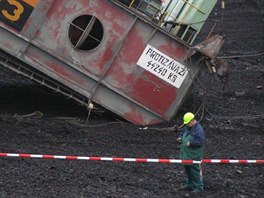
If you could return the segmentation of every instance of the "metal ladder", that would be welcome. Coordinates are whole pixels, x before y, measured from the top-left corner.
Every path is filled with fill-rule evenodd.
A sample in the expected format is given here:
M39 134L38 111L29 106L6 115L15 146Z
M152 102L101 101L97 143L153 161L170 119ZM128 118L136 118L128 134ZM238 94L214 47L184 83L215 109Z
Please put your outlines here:
M84 106L88 106L88 98L85 97L77 93L56 81L34 69L30 66L20 61L14 57L1 50L0 51L0 65L1 65L7 68L32 80L53 90L54 91L64 95L65 96L76 101L80 104Z

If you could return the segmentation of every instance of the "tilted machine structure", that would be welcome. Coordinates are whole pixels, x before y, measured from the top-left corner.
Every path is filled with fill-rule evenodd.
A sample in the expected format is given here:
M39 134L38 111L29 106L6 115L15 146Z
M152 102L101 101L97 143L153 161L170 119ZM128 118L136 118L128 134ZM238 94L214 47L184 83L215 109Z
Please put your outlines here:
M210 37L203 43L195 47L191 46L211 11L215 5L217 0L204 1L200 0L178 0L174 1L142 0L77 0L1 0L0 5L0 64L39 83L63 94L90 108L96 103L135 124L142 125L148 125L170 120L174 117L186 98L191 85L201 66L200 61L206 58L214 58L222 45L223 40L221 36Z

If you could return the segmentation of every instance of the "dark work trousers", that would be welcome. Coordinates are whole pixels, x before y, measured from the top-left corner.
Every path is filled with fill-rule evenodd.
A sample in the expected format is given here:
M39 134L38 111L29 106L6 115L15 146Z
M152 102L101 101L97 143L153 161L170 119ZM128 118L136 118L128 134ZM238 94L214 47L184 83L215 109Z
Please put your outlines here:
M195 164L193 165L184 165L184 169L187 179L184 184L185 187L190 189L202 191L204 190L204 187L202 173L201 165L199 164Z

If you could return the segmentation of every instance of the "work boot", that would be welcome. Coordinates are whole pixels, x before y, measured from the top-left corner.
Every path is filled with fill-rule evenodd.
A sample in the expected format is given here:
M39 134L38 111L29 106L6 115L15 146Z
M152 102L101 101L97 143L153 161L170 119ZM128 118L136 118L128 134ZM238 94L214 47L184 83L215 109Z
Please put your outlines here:
M178 189L181 191L192 191L194 189L192 187L188 186L182 186Z
M200 189L192 189L191 192L194 193L202 193L204 191Z

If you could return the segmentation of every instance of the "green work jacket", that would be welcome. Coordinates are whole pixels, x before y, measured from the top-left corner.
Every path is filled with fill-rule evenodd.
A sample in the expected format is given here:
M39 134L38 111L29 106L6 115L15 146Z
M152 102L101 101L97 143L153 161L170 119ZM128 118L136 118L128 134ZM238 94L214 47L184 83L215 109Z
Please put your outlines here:
M188 127L186 127L184 128L181 134L181 141L182 141L180 149L179 157L180 159L193 160L198 160L198 161L202 159L204 150L204 144L205 140L204 131L201 125L197 122L197 124L189 130ZM188 140L191 144L188 148L187 144Z

